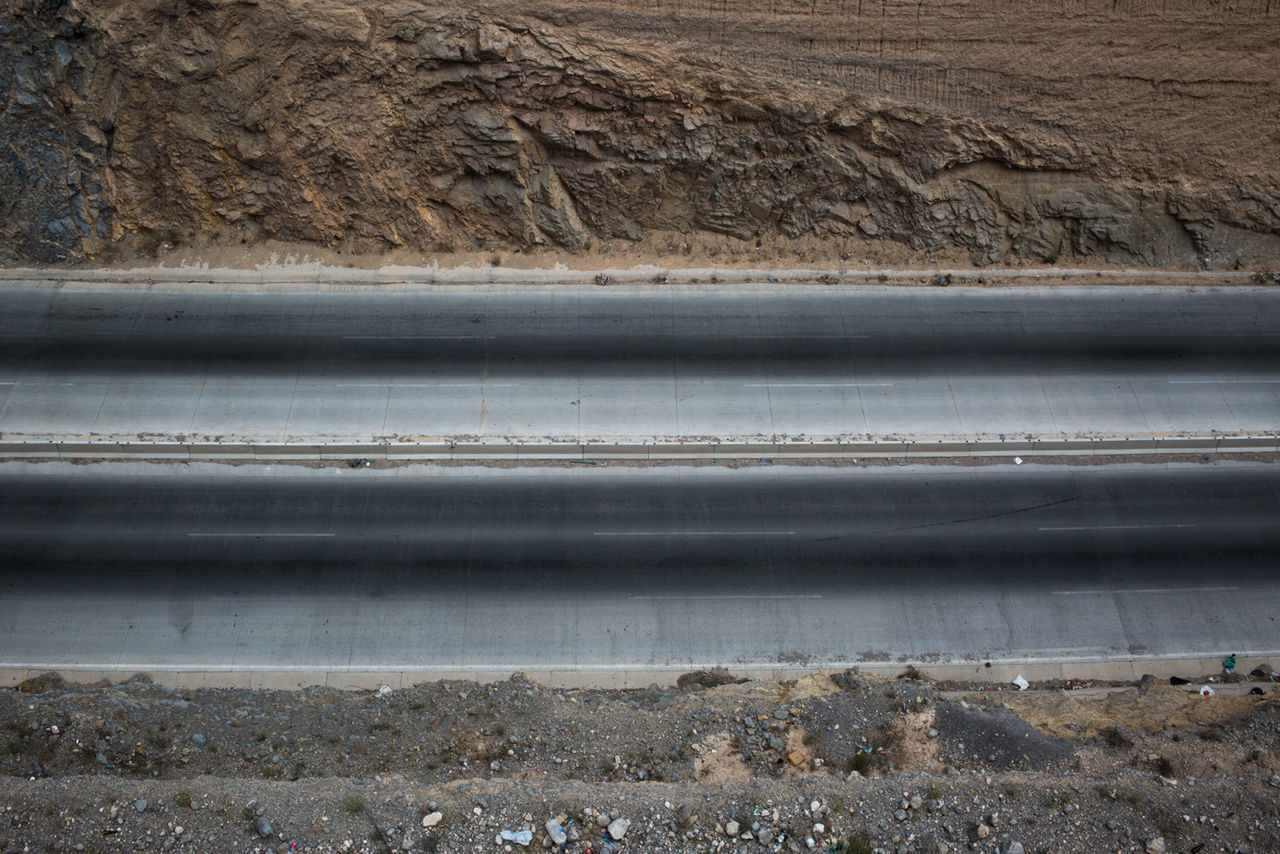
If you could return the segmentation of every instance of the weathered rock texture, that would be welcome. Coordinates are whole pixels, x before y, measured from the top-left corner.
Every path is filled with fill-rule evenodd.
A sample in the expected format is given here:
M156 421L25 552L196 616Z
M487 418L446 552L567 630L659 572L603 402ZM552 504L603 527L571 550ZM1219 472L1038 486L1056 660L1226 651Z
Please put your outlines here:
M463 246L584 248L593 240L637 239L652 231L717 233L744 240L812 235L838 245L889 239L922 250L961 249L982 263L1022 259L1053 262L1091 254L1126 263L1221 266L1280 258L1280 73L1280 10L1266 0L651 0L640 3L517 0L461 5L393 0L5 0L0 20L0 80L6 148L0 159L0 256L9 261L62 261L153 249L169 242L286 240L367 253L399 248L426 252Z

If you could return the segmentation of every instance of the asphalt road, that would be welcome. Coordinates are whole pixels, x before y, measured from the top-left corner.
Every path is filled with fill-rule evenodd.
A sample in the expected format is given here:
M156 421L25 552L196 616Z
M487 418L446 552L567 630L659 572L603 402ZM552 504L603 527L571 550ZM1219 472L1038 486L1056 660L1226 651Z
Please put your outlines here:
M640 668L844 663L865 660L1212 654L1280 649L1280 471L1268 465L1221 464L1176 466L806 469L491 470L423 469L411 476L343 469L265 476L153 465L105 475L100 469L6 467L0 478L0 667L447 669Z
M578 439L613 440L709 436L725 440L870 437L1121 436L1273 432L1280 422L1280 290L1257 288L885 288L862 286L627 286L431 287L399 292L325 290L287 293L63 287L16 283L0 289L0 432L7 440L109 438L369 441L381 438Z

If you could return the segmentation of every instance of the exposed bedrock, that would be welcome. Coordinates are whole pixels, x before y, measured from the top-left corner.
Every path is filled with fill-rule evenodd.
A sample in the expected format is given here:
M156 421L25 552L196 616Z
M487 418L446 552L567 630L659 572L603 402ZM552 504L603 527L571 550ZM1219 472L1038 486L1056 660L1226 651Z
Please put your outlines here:
M0 160L0 254L9 262L80 260L198 239L249 243L270 238L363 252L488 247L584 249L592 239L638 239L650 231L715 232L748 241L767 236L898 241L918 250L962 249L980 263L1099 256L1121 263L1220 267L1280 258L1280 190L1264 170L1254 182L1176 179L1115 169L1105 140L1032 120L969 115L853 90L822 96L793 92L762 75L624 38L611 41L513 10L509 16L392 0L350 6L324 0L77 0L7 0L0 18L0 91L7 92L3 120L7 144Z

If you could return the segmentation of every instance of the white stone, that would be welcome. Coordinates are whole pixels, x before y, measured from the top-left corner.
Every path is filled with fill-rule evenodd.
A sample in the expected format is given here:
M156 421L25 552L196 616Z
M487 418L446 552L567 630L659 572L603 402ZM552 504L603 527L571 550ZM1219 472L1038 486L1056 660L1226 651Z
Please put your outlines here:
M628 819L622 818L618 818L609 823L607 830L610 837L616 841L623 839L631 823Z
M424 828L434 827L442 820L443 816L441 812L437 811L428 814L424 816L421 823Z

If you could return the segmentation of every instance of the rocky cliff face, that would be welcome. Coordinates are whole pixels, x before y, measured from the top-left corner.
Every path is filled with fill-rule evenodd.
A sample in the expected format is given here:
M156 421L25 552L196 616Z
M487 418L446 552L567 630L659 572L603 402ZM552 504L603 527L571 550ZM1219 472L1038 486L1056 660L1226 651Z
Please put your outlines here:
M1280 137L1275 115L1252 116L1251 149L1184 169L1195 145L1169 144L1156 121L1125 115L1113 122L1058 95L1056 120L1040 101L1020 110L1013 84L959 66L948 9L970 8L973 20L1000 20L997 0L960 4L775 0L767 13L735 2L658 0L626 15L592 3L504 2L469 7L389 0L354 5L331 0L6 0L0 19L0 87L8 93L3 122L8 145L0 161L0 253L8 262L77 260L195 240L252 244L267 237L365 253L397 248L425 252L469 246L584 248L594 239L636 240L654 231L719 233L751 244L761 238L815 236L837 247L856 241L896 241L920 250L962 249L982 264L1013 260L1060 261L1088 254L1126 263L1221 266L1280 258L1280 180L1266 144ZM1275 74L1253 66L1256 43L1236 47L1243 81L1220 90L1275 103ZM984 68L1028 62L989 36ZM824 47L810 35L824 20L833 34L856 25L858 38ZM1231 29L1274 18L1261 3L1226 20ZM870 11L881 12L879 53L861 32ZM1037 86L1018 83L1032 96L1057 72L1037 60ZM953 83L907 85L920 67ZM916 52L900 44L911 13L916 18ZM1198 96L1173 94L1175 109L1196 110ZM1202 73L1191 61L1169 87ZM1108 85L1125 69L1109 68Z

